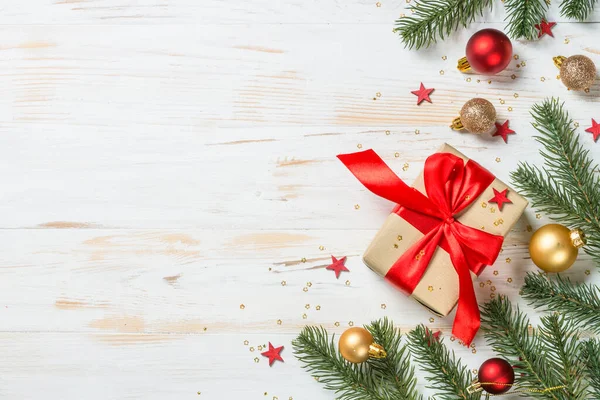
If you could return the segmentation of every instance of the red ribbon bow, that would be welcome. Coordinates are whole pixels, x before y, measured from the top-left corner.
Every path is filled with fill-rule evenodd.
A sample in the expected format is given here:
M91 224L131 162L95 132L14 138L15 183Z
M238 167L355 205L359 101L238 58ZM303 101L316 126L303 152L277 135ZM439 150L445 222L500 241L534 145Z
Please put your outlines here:
M480 314L469 270L479 274L485 266L493 264L498 256L503 242L503 237L491 234L463 224L455 220L455 216L469 206L495 179L492 174L473 161L464 162L462 158L449 153L436 153L426 160L424 170L425 195L403 182L372 149L361 152L337 156L365 187L375 194L398 204L394 211L425 235L421 238L398 259L387 273L385 278L409 294L413 292L427 268L438 245L448 253L459 278L459 295L458 306L452 333L466 344L470 345L480 326Z

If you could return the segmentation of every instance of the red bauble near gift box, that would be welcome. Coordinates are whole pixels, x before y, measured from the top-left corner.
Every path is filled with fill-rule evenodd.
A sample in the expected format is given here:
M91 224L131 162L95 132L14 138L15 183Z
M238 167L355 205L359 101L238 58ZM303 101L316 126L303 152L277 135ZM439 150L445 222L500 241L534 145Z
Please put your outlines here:
M494 75L504 70L509 64L512 57L512 44L509 38L501 31L494 29L484 29L475 33L469 40L466 46L466 56L459 60L458 65L458 69L462 72L466 72L472 70L475 72L486 75Z

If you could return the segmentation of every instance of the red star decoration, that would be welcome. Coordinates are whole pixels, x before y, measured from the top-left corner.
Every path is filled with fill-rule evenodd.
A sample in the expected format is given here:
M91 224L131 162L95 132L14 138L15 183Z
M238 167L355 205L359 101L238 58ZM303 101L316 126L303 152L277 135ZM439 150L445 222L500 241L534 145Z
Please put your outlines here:
M328 265L326 268L327 270L331 270L335 271L336 276L339 280L339 277L342 271L349 271L344 265L345 259L346 261L346 256L345 256L338 260L333 255L331 256L332 260L332 264Z
M503 140L507 143L507 138L509 134L515 134L515 131L511 130L509 127L509 120L507 120L502 124L496 122L495 124L497 129L495 133L494 132L493 137L497 136L501 136Z
M417 101L417 105L419 105L425 100L431 103L433 103L432 102L429 96L435 89L434 88L428 89L426 89L422 82L420 85L420 89L415 91L410 92L418 97Z
M284 347L282 346L275 348L269 341L269 350L265 352L261 353L261 355L269 358L269 366L273 366L271 365L277 360L284 362L284 361L280 355L280 353Z
M512 203L512 201L507 198L507 195L508 189L506 189L501 192L498 191L494 188L493 187L494 196L493 198L488 201L488 202L493 203L497 203L498 205L498 209L501 211L503 207L504 203Z
M592 126L584 131L594 134L593 135L593 140L596 141L600 136L600 124L598 123L593 119L592 120Z
M539 31L538 38L541 38L544 34L548 34L549 36L554 37L551 29L556 25L556 22L548 22L544 20L542 20L540 24L537 24L533 26Z

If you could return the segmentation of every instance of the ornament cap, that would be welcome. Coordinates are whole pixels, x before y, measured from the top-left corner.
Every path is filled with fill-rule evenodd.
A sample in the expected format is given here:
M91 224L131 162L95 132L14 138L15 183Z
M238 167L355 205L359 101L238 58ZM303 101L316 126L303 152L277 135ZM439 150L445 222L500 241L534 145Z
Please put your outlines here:
M370 358L379 359L385 358L387 357L387 353L382 346L376 343L372 343L369 347L369 356Z
M458 63L457 68L459 71L464 73L465 72L471 71L471 66L467 59L467 57L462 57L462 58L458 60Z
M555 56L557 57L553 57L553 61L556 67L560 69L563 63L567 58L568 57L562 56Z
M459 131L465 129L460 117L456 117L452 122L453 123L449 126L454 130L455 130Z
M586 245L587 241L585 233L579 228L575 228L570 231L570 238L573 245L575 247L578 249Z

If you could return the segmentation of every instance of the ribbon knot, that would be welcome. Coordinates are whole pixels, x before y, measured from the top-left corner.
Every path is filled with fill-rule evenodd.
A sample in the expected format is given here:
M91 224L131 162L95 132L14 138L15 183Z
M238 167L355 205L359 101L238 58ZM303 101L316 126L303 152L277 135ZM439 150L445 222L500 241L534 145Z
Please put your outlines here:
M449 153L436 153L426 160L423 174L426 195L409 186L400 179L373 150L337 156L363 185L375 194L397 204L394 212L412 225L422 233L423 237L406 250L387 272L385 278L410 295L420 282L437 248L440 247L448 253L458 277L459 285L458 307L452 333L469 346L480 327L480 316L470 271L478 275L486 265L493 264L498 256L503 242L503 236L493 235L457 221L454 217L469 206L495 179L492 174L476 163L470 160L465 163L462 158Z

